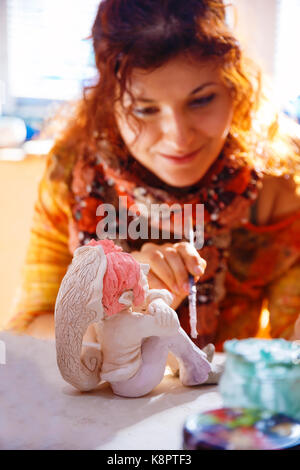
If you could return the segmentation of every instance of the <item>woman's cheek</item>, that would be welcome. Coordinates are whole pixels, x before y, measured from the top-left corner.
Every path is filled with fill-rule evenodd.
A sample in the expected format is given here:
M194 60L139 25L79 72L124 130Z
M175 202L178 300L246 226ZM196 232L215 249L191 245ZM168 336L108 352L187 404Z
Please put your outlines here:
M159 139L159 133L156 127L148 125L144 125L144 126L135 142L132 146L132 150L136 155L137 157L145 155L149 156L149 154L153 149L157 143Z
M130 151L132 147L137 140L138 131L136 123L132 122L123 115L118 114L116 117L117 125L120 133L126 145Z
M125 143L129 149L130 150L136 140L136 133L133 128L133 127L124 122L124 123L121 129L120 128L120 132Z
M232 120L233 112L231 106L227 103L223 106L219 106L212 110L204 116L202 116L202 132L207 135L207 136L218 140L222 140L226 138L230 128Z
M199 134L204 136L208 138L216 138L220 133L223 121L217 113L219 112L217 111L212 111L214 112L207 113L204 115L202 114L198 122L198 128Z

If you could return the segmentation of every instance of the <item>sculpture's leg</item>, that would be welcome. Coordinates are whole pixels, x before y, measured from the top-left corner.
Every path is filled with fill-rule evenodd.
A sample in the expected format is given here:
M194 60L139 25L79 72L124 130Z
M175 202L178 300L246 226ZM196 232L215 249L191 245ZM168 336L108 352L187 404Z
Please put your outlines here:
M174 335L166 337L150 337L145 339L142 344L142 364L139 370L133 377L126 381L110 383L115 394L127 397L137 397L145 395L161 382L163 378L168 356L168 352L171 351L177 359L179 364L179 373L181 382L185 385L189 386L198 385L204 383L216 383L222 371L221 369L215 370L210 363L205 352L199 349L191 340L182 328L179 328L178 332ZM208 350L210 357L212 352Z
M214 357L215 349L214 345L210 343L201 350L205 352L207 360L211 363L211 367L212 369L208 376L207 380L202 383L209 384L217 384L224 369L225 358L219 358L217 362L213 361ZM167 362L167 364L170 368L174 376L179 376L179 362L175 355L170 351L169 352Z
M115 394L126 397L137 397L145 395L153 390L153 388L159 384L163 378L168 354L168 345L166 339L168 338L162 338L154 336L153 337L149 337L143 340L141 353L142 355L142 365L136 374L131 378L125 381L117 382L111 382L111 386Z
M185 385L191 386L200 384L205 382L209 379L209 375L212 371L211 365L207 357L207 354L197 347L191 340L182 328L180 327L177 333L171 337L167 338L169 351L170 350L177 359L179 364L179 374L181 382Z

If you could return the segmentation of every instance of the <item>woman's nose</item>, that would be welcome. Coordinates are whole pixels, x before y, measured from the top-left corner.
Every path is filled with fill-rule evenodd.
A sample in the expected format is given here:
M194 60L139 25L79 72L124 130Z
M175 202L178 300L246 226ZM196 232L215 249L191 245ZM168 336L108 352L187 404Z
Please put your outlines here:
M161 124L163 134L173 147L175 147L183 151L189 151L195 135L195 130L193 124L188 117L184 114L172 112L165 116L164 117Z

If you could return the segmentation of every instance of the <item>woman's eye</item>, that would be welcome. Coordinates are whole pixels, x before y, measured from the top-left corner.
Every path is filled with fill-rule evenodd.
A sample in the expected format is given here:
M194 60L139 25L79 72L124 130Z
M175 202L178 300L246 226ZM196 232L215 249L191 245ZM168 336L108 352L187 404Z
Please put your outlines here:
M213 101L216 96L216 94L214 93L210 94L210 95L193 100L190 104L191 107L194 107L203 106Z
M135 108L133 111L133 113L137 116L147 116L155 114L158 110L156 107L146 107L144 108Z

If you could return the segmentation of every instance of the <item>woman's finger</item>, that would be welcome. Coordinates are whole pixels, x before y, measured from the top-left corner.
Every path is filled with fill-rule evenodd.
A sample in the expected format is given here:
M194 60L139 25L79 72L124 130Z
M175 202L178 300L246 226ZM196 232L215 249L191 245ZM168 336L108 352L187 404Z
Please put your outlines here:
M148 281L150 290L151 289L165 289L169 290L165 283L162 282L154 273L150 271L148 275ZM186 294L181 294L179 295L173 294L174 297L171 306L175 311L177 308L186 296Z
M188 272L186 267L180 254L179 254L174 246L168 246L163 248L163 252L166 260L173 272L176 280L177 285L182 292L189 293L189 287Z
M190 243L186 242L181 242L175 244L177 250L180 254L187 269L191 274L195 276L199 276L203 275L206 267L206 261L202 258L194 247Z
M166 284L160 279L150 270L149 274L148 275L148 280L149 288L152 289L165 289L169 290Z
M177 284L174 272L173 271L165 258L164 253L160 248L155 245L149 247L142 250L144 254L147 254L148 260L149 265L150 263L151 270L158 278L166 284L168 290L176 294L180 294L180 290Z

